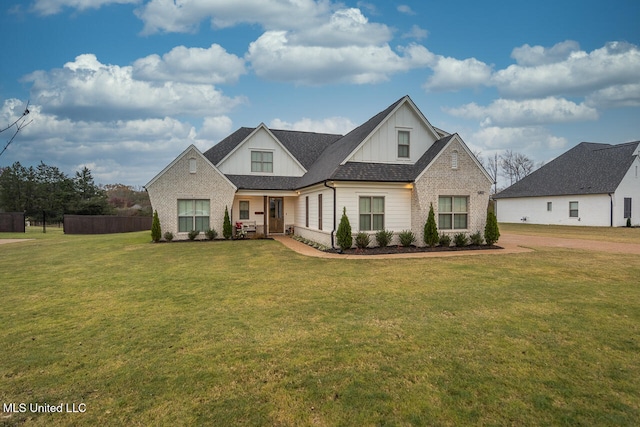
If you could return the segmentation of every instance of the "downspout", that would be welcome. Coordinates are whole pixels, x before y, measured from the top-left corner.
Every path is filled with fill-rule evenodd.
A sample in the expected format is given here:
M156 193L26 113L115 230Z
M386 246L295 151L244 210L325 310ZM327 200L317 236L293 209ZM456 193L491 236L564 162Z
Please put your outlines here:
M333 228L331 232L331 245L332 249L335 249L334 236L334 235L336 231L336 222L337 224L336 217L336 190L335 186L333 187L327 185L327 181L325 180L323 184L324 184L324 186L333 190Z
M610 198L610 226L613 227L613 201L612 194L610 193L608 193Z

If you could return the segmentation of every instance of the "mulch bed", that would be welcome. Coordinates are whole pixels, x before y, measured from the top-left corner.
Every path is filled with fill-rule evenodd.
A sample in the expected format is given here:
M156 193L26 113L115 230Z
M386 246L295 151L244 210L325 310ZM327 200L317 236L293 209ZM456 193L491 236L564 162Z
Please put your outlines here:
M339 249L330 249L325 252L332 253L340 253L348 255L369 255L392 254L412 253L431 252L445 252L468 251L495 249L503 249L503 247L495 245L470 245L463 247L449 247L437 246L432 248L430 247L421 247L411 246L407 247L401 246L376 247L363 249L353 248L342 251Z

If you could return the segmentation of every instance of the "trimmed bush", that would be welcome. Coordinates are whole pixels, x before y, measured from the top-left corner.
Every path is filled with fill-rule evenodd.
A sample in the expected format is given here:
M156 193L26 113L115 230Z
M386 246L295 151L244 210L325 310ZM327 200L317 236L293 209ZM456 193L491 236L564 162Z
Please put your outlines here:
M377 232L375 236L377 244L381 247L385 247L389 245L390 244L393 237L393 231L381 230Z
M189 240L193 241L199 235L199 231L197 230L191 230L190 232L189 230L188 236Z
M343 250L351 248L353 241L352 233L350 224L348 218L346 214L346 207L343 207L343 212L336 234L337 242L339 247Z
M434 247L439 241L438 231L435 220L435 216L432 203L430 207L427 221L424 227L424 241L427 246Z
M171 242L172 241L174 237L173 233L168 231L164 233L164 237L167 242Z
M209 240L214 240L217 236L218 234L216 230L211 228L205 232L206 238Z
M370 243L370 237L368 233L363 232L359 232L356 236L355 241L356 247L360 249L363 249L368 247Z
M468 242L468 238L466 234L464 233L458 233L454 235L453 240L455 246L458 247L463 247L467 246Z
M413 232L409 230L405 230L398 234L400 235L399 236L400 244L404 247L408 247L412 245L416 240L416 238Z
M627 218L626 225L626 227L630 227L632 226L631 222L631 218L629 218L631 217Z
M491 245L495 244L498 240L500 236L497 220L496 216L493 210L489 210L487 214L487 221L485 226L484 237L487 245Z
M155 210L153 216L152 224L151 233L152 240L156 243L160 241L162 235L160 222L159 219L158 215L157 210Z
M469 237L471 244L471 245L478 246L482 245L484 241L482 234L478 231L478 232L471 234Z
M225 210L223 226L223 237L228 240L232 237L232 228L227 207L228 206L225 206Z
M448 234L442 233L439 238L439 244L444 247L449 247L451 244L451 238Z

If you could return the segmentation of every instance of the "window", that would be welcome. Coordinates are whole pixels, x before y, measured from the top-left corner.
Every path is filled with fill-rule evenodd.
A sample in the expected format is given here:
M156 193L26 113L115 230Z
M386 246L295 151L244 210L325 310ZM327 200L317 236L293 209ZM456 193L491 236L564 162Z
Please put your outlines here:
M398 131L398 158L410 158L410 131Z
M464 196L439 196L438 209L439 215L438 219L439 225L438 229L467 229L468 209L468 197Z
M630 198L624 198L624 218L631 218L632 206L632 199Z
M547 202L547 210L548 212L552 212L552 202Z
M318 229L321 230L323 229L322 224L322 207L323 209L322 202L322 194L319 194L318 197Z
M250 217L249 211L250 209L249 201L239 201L239 219L242 220L248 220Z
M458 167L458 151L453 151L451 155L451 168L453 169L457 169Z
M178 221L179 225L178 230L180 232L188 232L194 230L201 231L205 231L209 229L209 214L210 216L209 206L210 200L199 200L178 200Z
M305 227L309 227L309 198L307 195L305 198Z
M578 202L576 201L571 201L573 202L569 202L569 217L572 218L578 218L579 214L577 213L579 212L578 207Z
M189 172L192 173L196 173L197 162L195 158L190 158L189 161Z
M384 230L384 215L385 201L384 197L359 197L359 231Z
M265 151L251 151L251 172L258 172L273 173L273 153Z

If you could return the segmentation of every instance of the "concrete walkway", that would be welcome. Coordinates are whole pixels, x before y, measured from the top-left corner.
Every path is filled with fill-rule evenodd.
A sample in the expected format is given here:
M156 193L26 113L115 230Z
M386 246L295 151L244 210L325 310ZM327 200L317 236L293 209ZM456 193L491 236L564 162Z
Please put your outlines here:
M626 254L640 254L640 244L619 243L602 241L523 235L507 233L502 233L498 245L504 249L492 249L444 252L421 252L397 254L362 255L345 255L323 252L287 236L273 236L273 238L292 250L303 255L321 258L346 259L379 259L447 257L485 255L499 255L532 252L534 247L546 247L565 248Z

